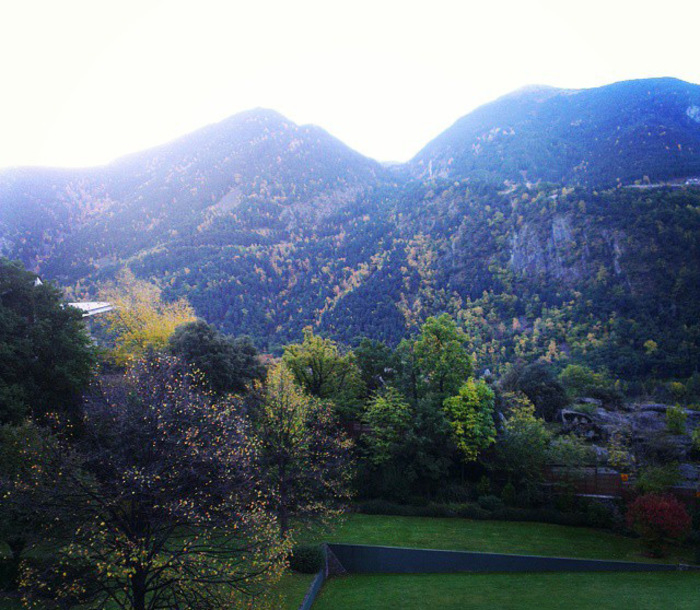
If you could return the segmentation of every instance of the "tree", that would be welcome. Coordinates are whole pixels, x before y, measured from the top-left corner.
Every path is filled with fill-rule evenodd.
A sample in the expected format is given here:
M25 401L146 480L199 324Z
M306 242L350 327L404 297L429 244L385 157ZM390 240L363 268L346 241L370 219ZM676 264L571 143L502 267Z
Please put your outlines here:
M510 368L500 383L502 389L507 392L521 392L534 404L537 415L548 421L553 420L556 412L567 405L569 401L565 391L561 384L543 364L535 363L525 366L517 365Z
M367 397L391 383L397 372L395 358L390 348L382 342L369 339L364 337L354 351L356 362L360 372L360 376L364 384Z
M622 401L622 396L610 381L604 373L596 373L588 367L582 365L570 364L559 374L559 380L566 391L567 395L571 398L586 396L601 399L607 403L618 404Z
M289 532L292 518L302 522L313 520L325 522L339 514L349 497L350 467L350 443L337 424L331 403L307 395L297 384L291 372L281 363L269 371L266 382L264 402L258 417L257 425L263 459L262 467L270 493L270 503L278 518L280 531L283 537Z
M588 367L582 365L570 364L559 374L559 379L562 384L571 398L583 396L590 396L593 391L606 385L606 381L603 375L596 373Z
M472 375L472 364L464 345L468 339L466 335L448 314L443 314L437 318L429 317L421 328L421 333L412 346L416 365L420 374L418 384L423 388L422 394L433 394L441 404L446 397L456 395L466 379Z
M48 430L26 420L21 425L0 425L0 541L6 542L11 554L13 578L16 582L25 549L35 543L42 542L67 526L71 516L63 511L52 499L61 487L65 493L70 485L69 475L73 474L74 464L70 454L62 457L57 450L57 441Z
M359 408L359 399L362 394L362 385L352 352L342 354L334 342L314 334L311 326L303 329L303 343L286 345L282 360L297 382L309 395L322 399L328 399L334 402L343 416L352 417Z
M248 386L253 380L264 378L265 373L264 367L258 358L258 352L249 337L230 338L223 335L212 326L201 319L179 325L167 343L171 352L204 374L209 386L217 393L245 393Z
M537 488L543 477L543 472L548 458L551 435L547 429L543 419L536 417L534 404L524 395L506 393L501 398L506 405L503 424L495 444L495 466L515 485L520 487L528 499L534 499Z
M165 348L170 337L179 325L195 321L194 311L184 298L172 303L165 303L161 297L161 290L156 285L136 278L129 269L125 269L117 276L116 281L105 285L100 292L100 298L113 304L113 309L103 317L108 332L114 340L113 358L117 364L124 365L141 357L149 348L159 352Z
M482 380L476 380L470 377L460 389L458 395L445 399L444 408L453 431L453 438L465 461L470 462L475 460L481 451L485 450L495 441L496 429L493 417L495 398L493 390Z
M414 414L408 403L401 393L390 387L380 394L375 395L369 403L363 416L363 423L369 427L369 432L362 437L369 460L374 466L380 466L396 459L401 447L406 442L406 437L413 425Z
M59 549L57 560L60 564L88 566L75 574L68 569L62 578L45 581L40 573L28 572L22 580L45 608L59 607L65 597L76 596L86 603L139 610L242 607L280 573L289 547L278 536L278 525L260 494L259 448L247 419L232 402L214 401L200 390L201 384L183 364L171 357L154 354L135 362L120 380L102 380L85 405L85 434L75 446L90 479L73 481L75 489L61 495L60 500L72 507L76 526L67 544Z
M36 275L25 270L20 264L0 257L0 423L17 423L30 414L42 420L48 412L72 411L79 402L81 392L89 383L95 361L95 353L82 321L82 314L76 309L66 306L58 289L47 283L40 283Z

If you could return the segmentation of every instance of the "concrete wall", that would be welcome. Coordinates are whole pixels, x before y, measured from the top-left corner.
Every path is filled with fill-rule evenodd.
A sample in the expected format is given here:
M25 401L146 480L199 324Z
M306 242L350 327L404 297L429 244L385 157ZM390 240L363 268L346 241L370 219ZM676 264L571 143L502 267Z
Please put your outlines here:
M629 572L650 571L674 571L682 568L676 565L631 562L516 555L470 552L412 549L408 548L337 544L328 544L329 548L348 573L429 573L452 572L556 572L625 571Z

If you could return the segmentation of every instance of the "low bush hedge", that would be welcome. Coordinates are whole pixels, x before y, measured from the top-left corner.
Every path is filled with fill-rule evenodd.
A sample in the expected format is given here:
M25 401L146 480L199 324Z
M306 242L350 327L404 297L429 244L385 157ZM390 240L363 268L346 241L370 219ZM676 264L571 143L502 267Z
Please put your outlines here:
M10 558L0 558L0 591L11 591L15 590L17 586L18 566L14 560Z
M520 508L504 506L500 498L493 496L483 496L478 503L432 503L426 506L417 506L397 504L378 499L365 501L356 505L356 510L361 513L376 515L389 515L413 517L440 517L444 518L457 517L478 520L492 520L538 522L572 526L604 527L613 520L601 509L589 509L585 511L563 512L550 507L538 508Z
M324 558L322 549L320 545L299 545L294 547L289 558L290 567L293 571L305 574L314 574L318 572L322 569L324 562Z

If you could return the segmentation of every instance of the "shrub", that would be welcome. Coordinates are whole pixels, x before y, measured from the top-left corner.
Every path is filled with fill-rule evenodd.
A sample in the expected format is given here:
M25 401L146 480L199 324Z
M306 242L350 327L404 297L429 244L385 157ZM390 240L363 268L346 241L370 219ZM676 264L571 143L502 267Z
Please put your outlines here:
M10 558L0 558L0 591L11 591L17 589L18 571L18 567L17 562Z
M612 528L615 524L615 512L611 506L598 502L591 502L586 509L586 515L589 525L600 528Z
M491 513L478 505L469 503L468 504L464 504L457 507L456 512L457 516L463 518L477 520L487 520L492 518Z
M357 508L358 512L371 515L404 515L408 507L396 503L381 499L373 499L358 503Z
M680 475L678 463L674 462L663 466L653 466L646 468L640 472L636 485L636 489L643 494L658 494L663 492L677 484L680 479Z
M685 433L685 427L687 415L684 409L678 405L668 407L666 414L666 419L667 429L669 433L679 435Z
M324 562L324 558L322 548L317 545L299 545L294 548L289 558L290 567L293 571L305 574L314 574L318 572L322 569Z
M692 447L694 452L700 453L700 427L694 429L691 436L692 442Z
M677 442L674 437L664 431L650 434L647 438L643 440L640 449L643 461L660 464L666 464L679 461L684 457L683 445Z
M668 393L672 396L673 400L679 402L683 402L686 398L688 393L685 385L680 382L675 381L667 383L667 387Z
M691 520L684 506L674 497L669 495L647 494L637 498L628 508L626 519L628 527L640 535L643 539L651 555L655 557L663 557L664 545L670 539L680 540L684 538L690 530Z
M437 498L440 502L453 503L465 503L470 501L473 497L472 489L468 484L453 483L451 484L447 484L443 489L438 492Z
M515 506L517 502L517 495L516 490L514 485L509 481L503 488L501 494L501 498L504 504L508 506Z
M503 501L498 496L492 495L485 495L478 498L478 503L480 507L486 510L490 511L494 511L501 508L503 505Z
M489 478L485 475L483 475L478 482L476 488L478 497L489 495L491 494L491 483Z
M635 468L635 458L629 448L629 440L620 430L611 435L607 447L608 457L607 462L609 466L623 473L629 473Z

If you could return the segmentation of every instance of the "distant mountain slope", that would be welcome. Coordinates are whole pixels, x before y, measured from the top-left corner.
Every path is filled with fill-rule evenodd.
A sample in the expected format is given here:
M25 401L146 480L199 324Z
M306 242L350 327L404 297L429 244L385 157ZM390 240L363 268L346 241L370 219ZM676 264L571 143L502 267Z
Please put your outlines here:
M700 86L669 78L621 82L593 89L565 90L546 87L530 87L505 96L468 114L426 146L409 164L415 177L476 178L500 182L545 181L567 184L613 185L619 182L628 183L648 177L653 181L700 175Z
M23 168L0 173L0 249L23 260L27 265L68 283L143 251L153 249L194 232L224 233L230 237L232 218L239 218L246 232L255 229L273 215L286 226L313 220L352 200L375 183L384 170L379 164L356 153L318 127L296 125L271 110L253 110L205 128L169 144L125 158L105 167L82 170L45 170L38 168Z
M675 184L620 189L615 178L662 180L698 173L696 86L663 78L576 92L539 88L519 92L477 110L435 140L409 165L387 168L355 152L316 126L298 126L273 111L254 109L161 147L136 154L104 167L79 170L24 168L0 172L0 254L18 258L46 278L68 287L73 298L93 298L100 283L124 266L161 284L167 298L187 297L199 315L230 334L250 333L262 348L273 350L298 336L309 323L325 334L351 344L360 334L396 344L428 316L447 310L466 326L479 366L495 371L516 360L584 361L628 378L689 376L700 359L700 188Z

